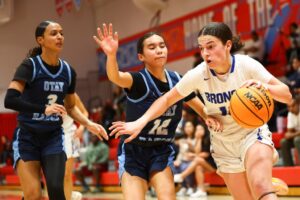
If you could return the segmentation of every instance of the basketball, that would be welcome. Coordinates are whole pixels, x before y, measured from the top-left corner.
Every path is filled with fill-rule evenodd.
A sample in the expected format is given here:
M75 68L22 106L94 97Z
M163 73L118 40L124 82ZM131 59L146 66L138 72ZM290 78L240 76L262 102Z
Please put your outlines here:
M274 104L273 99L270 94L269 91L262 87L258 89L254 86L251 86L246 88L247 87L240 88L235 91L231 97L230 102L230 113L234 120L241 126L245 128L256 128L261 126L267 122L271 117L273 113L274 109Z
M272 183L273 187L276 192L276 194L280 195L284 195L288 194L289 190L288 186L285 182L280 179L276 178L273 177L272 179Z

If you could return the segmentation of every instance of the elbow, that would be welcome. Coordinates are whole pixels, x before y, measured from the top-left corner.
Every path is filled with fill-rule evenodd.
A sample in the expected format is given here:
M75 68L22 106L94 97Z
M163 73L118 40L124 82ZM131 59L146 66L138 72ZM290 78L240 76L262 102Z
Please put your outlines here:
M287 102L286 102L288 105L292 103L292 100L293 98L291 93L289 93L287 98Z
M10 102L12 102L10 98L9 98L7 94L6 95L6 96L4 100L4 107L7 109L12 109L12 103Z
M10 109L11 108L10 105L9 101L6 97L4 101L4 106L6 109Z

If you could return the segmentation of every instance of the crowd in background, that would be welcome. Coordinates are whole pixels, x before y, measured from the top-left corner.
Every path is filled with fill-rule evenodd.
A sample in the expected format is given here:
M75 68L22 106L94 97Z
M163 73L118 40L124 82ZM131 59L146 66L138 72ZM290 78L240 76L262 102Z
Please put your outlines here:
M213 172L216 168L209 152L210 147L209 138L209 132L205 124L197 114L186 106L183 111L183 117L177 129L176 134L177 156L174 162L176 169L175 182L182 182L182 188L178 191L177 196L183 196L188 195L192 197L206 196L204 181L204 172L208 171ZM286 34L290 41L290 45L286 50L286 55L287 67L285 77L281 77L289 86L294 96L294 100L292 104L287 107L277 102L273 116L268 124L272 132L281 132L285 134L281 142L280 155L282 159L281 165L288 166L293 166L299 163L300 158L295 157L292 153L296 151L300 152L300 95L300 30L297 23L292 23L288 34ZM96 178L96 188L95 192L99 192L100 182L99 177L99 173L108 169L108 162L109 146L104 142L100 141L93 135L86 133L82 139L82 153L74 170L75 175L83 187L85 192L91 191L89 185L85 179L85 175L89 173ZM125 116L124 112L126 104L126 96L123 90L119 87L115 87L113 99L106 99L102 106L101 104L89 109L90 117L93 121L101 124L106 128L107 132L113 121L124 120ZM254 31L251 34L251 39L245 43L243 53L247 54L265 65L269 63L263 38L258 32ZM2 135L0 143L0 167L7 165L11 165L13 157L11 143L6 136ZM193 67L195 67L203 61L199 53L195 53ZM288 120L281 120L278 120L282 118L286 118Z

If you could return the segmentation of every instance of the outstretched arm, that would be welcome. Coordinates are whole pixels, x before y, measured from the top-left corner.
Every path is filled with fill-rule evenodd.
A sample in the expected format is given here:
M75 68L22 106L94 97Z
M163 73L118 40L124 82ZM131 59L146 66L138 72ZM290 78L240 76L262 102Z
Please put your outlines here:
M107 24L103 24L103 26L102 30L98 26L97 30L98 36L93 36L93 37L95 41L107 56L106 69L109 80L116 84L117 85L123 88L131 88L133 80L131 75L127 72L123 72L119 71L119 69L117 61L118 39L118 34L117 32L113 33L113 26L111 23L107 28Z
M168 92L156 100L147 111L145 114L135 121L126 123L122 122L114 122L112 126L110 128L111 131L110 136L115 135L116 138L122 135L127 134L125 135L130 135L125 141L125 143L129 142L135 138L140 132L148 122L160 116L171 106L175 103L185 97L180 95L175 87Z
M189 106L190 107L204 120L206 125L210 128L211 128L215 131L221 131L223 130L223 126L220 121L219 121L213 117L206 114L204 110L205 109L205 105L201 102L199 98L194 98L187 102L186 102Z
M100 140L104 140L101 138L108 140L108 136L105 130L102 126L91 121L82 113L76 105L76 100L75 93L71 94L66 95L65 100L65 106L68 113L74 120L78 122L84 126L91 132L96 135L97 135Z
M88 118L89 114L83 103L77 93L75 93L75 104L78 108L81 113L86 117ZM83 134L84 130L84 127L81 123L78 128L76 130L74 136L75 137L81 138Z

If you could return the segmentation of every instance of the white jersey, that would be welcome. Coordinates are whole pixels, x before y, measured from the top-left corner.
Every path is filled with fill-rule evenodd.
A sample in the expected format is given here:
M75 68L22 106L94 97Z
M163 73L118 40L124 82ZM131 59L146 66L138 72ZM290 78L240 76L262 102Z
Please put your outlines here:
M68 115L64 115L63 118L63 122L62 126L64 130L65 136L64 145L65 143L65 151L68 159L70 158L74 158L79 157L80 143L80 141L78 137L74 137L75 133L75 132L77 128L75 124L73 119Z
M63 122L62 126L64 130L65 135L66 134L70 134L74 133L76 129L76 125L74 123L73 117L72 119L69 115L64 115L63 118Z
M291 113L293 112L288 112L287 119L287 128L290 129L295 129L296 131L300 131L300 112L297 114Z
M226 141L236 141L242 139L251 132L253 132L253 129L247 129L243 128L236 123L229 113L229 106L230 98L234 91L239 88L246 80L255 79L267 84L273 76L258 62L248 56L238 54L233 56L232 57L232 65L228 74L222 76L218 75L212 70L208 66L205 62L203 62L195 68L187 72L175 87L182 96L186 96L195 91L200 93L204 100L206 109L206 114L216 117L222 123L224 128L223 132L215 132L210 130L212 137Z

